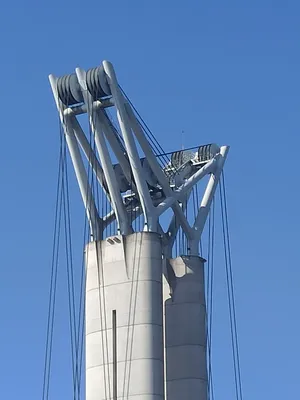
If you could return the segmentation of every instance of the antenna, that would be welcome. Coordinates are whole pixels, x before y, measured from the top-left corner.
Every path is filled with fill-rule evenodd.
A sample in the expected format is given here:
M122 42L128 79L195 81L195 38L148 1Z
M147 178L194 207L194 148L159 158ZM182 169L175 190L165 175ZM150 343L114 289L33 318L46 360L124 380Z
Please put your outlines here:
M86 269L87 273L86 296L86 400L126 398L132 400L140 399L155 400L162 399L171 400L196 399L207 400L207 385L204 274L204 260L199 254L199 244L229 147L210 144L193 149L174 151L164 163L127 98L121 90L112 64L106 60L100 66L87 70L76 68L75 73L57 78L50 74L50 82L89 223L92 237L86 248ZM187 215L188 200L194 188L206 176L208 181L193 221ZM87 171L87 163L111 207L111 212L104 213L97 204ZM183 234L187 243L186 251L174 256L174 245L180 230ZM81 114L86 115L94 146L77 117ZM173 213L166 229L162 228L168 209ZM118 123L117 128L108 114L108 109L115 111ZM108 230L114 223L117 229L113 232ZM138 219L142 222L141 227L134 223Z

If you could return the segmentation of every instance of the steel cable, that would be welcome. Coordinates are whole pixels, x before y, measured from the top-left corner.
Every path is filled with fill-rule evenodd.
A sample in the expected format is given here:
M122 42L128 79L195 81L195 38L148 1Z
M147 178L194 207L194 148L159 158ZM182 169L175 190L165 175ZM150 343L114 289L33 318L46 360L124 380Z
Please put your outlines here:
M214 263L215 223L215 201L213 200L211 209L209 214L208 239L208 246L207 269L208 273L207 282L207 290L206 288L207 296L207 335L208 357L208 399L214 400L214 388L213 384L212 363L212 332L213 310L213 294L214 272Z
M71 352L73 376L73 394L74 400L76 400L78 381L79 381L78 372L78 367L77 358L78 348L76 326L76 314L75 299L74 276L73 254L71 234L70 202L68 185L68 176L66 152L66 144L64 139L64 145L63 154L64 154L62 167L63 169L63 182L62 186L63 200L63 216L64 220L65 242L66 260L67 280L69 311L70 336L71 344Z
M150 146L158 159L159 162L161 157L166 165L161 165L162 169L167 165L170 164L173 169L174 169L176 174L178 172L177 168L172 164L171 160L167 157L167 153L165 152L153 133L152 132L149 127L143 119L136 108L132 102L126 94L120 85L119 86L119 87L124 97L128 102L136 114L139 119L139 123L143 131L148 139L150 143Z
M59 245L61 225L62 205L62 154L62 137L60 134L60 144L58 168L57 188L56 193L54 226L52 252L51 271L50 283L49 298L47 324L47 329L45 351L44 374L43 381L42 400L48 400L49 396L51 365L53 341L54 325L56 298L57 281Z
M225 264L227 286L227 290L229 309L230 324L232 348L232 352L234 368L236 400L243 400L241 375L239 350L236 317L236 312L234 291L232 267L232 263L230 239L229 230L228 215L226 195L224 174L222 171L221 179L219 187L220 192L221 212L222 223L223 239L224 248Z

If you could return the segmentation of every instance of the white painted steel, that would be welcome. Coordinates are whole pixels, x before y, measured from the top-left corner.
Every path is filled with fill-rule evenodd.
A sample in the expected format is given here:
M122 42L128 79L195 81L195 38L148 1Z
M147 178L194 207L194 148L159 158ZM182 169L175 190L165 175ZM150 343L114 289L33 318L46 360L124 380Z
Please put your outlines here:
M215 170L211 175L198 211L198 213L194 223L195 235L195 240L191 241L190 246L191 254L197 255L199 251L198 249L201 236L203 231L216 190L229 150L229 146L222 146L220 149L220 153L217 162L217 166Z
M124 146L121 146L120 139L116 137L116 134L113 129L106 114L104 114L103 110L99 109L100 110L95 110L99 119L101 122L103 129L103 131L119 163L128 182L132 182L132 177L131 172L130 165L125 155L125 151Z
M163 361L162 294L162 248L160 236L156 233L140 232L124 237L120 236L112 237L97 243L93 242L87 245L86 254L87 275L86 298L86 400L107 400L112 398L113 369L112 322L112 311L116 309L117 331L117 386L118 399L139 400L162 400L164 388Z
M91 128L95 138L96 147L99 155L109 191L112 206L114 210L118 224L119 232L122 234L127 234L131 231L128 219L128 215L125 209L118 184L109 152L102 129L101 124L96 113L94 116L92 106L93 102L91 96L87 90L86 77L85 71L79 68L76 68L76 72L83 96L86 104L92 107L88 107L88 114Z
M180 227L180 224L174 213L169 226L165 235L167 238L165 241L165 245L164 249L165 253L164 252L166 258L171 258L173 246L176 239L177 234ZM183 200L182 207L183 212L185 212L187 207L189 198L191 193L191 191L186 194L186 196Z
M168 197L160 203L157 207L157 211L159 215L166 211L172 204L178 200L182 200L186 193L190 191L202 178L215 170L216 162L217 164L217 159L214 158L206 164L199 170L195 173L183 184L177 189L173 191L171 197Z
M105 193L107 194L105 177L102 168L91 147L90 144L85 135L75 115L70 115L65 119L68 119L69 123L73 130L76 138L86 157L91 167L97 178L97 179Z
M93 197L90 185L89 184L87 175L81 156L78 144L72 128L68 126L68 118L66 121L63 114L63 108L58 99L57 86L57 79L51 74L49 78L54 97L66 138L66 142L68 147L81 194L86 211L88 220L90 224L92 236L94 240L98 240L102 237L102 233L100 219Z
M139 197L145 218L145 230L153 231L157 231L158 223L158 219L154 211L154 207L149 192L142 168L140 159L130 126L127 113L124 104L125 102L123 96L120 91L114 69L111 63L107 61L103 61L103 66L104 70L107 75L107 79L112 93L117 111L117 116L124 140L136 186L138 190Z
M169 183L154 154L149 143L135 117L133 112L128 104L126 104L125 107L132 128L150 166L152 170L162 187L166 196L172 196L173 194L172 190L169 185ZM184 214L177 201L172 202L172 207L184 230L184 231L189 239L192 235L192 230ZM155 208L155 212L157 216L159 216L158 209L159 208Z
M170 259L165 267L163 290L164 314L165 354L165 388L167 400L207 400L207 377L206 354L206 318L204 274L204 261L201 257L185 256L174 259Z
M81 104L83 105L72 106L72 108L69 107L64 109L64 115L78 115L87 113L87 105L85 104ZM113 107L114 105L113 99L111 98L107 98L109 99L104 99L100 101L99 100L95 101L94 100L93 106L96 107L97 107L97 109Z

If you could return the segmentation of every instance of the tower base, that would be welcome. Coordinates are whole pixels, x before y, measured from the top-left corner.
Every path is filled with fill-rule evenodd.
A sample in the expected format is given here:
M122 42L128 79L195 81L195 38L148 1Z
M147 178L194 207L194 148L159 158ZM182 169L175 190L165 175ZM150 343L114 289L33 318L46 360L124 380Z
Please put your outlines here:
M165 381L166 400L207 400L207 375L206 352L206 319L204 273L204 258L193 256L183 256L173 259L167 260L164 281L163 290L165 333Z
M139 232L124 237L120 236L114 236L102 241L92 242L87 245L86 252L87 281L86 288L86 400L126 399L131 400L162 400L164 390L163 367L162 266L162 249L160 235L155 233Z

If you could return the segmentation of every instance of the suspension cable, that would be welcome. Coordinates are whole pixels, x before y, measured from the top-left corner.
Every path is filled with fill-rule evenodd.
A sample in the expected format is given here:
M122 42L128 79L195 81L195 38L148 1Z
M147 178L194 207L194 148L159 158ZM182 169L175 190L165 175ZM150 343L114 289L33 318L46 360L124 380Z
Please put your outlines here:
M72 380L73 392L73 400L79 399L81 369L78 364L79 344L79 330L77 334L76 323L75 292L74 277L73 252L71 234L70 201L69 196L68 179L65 134L64 134L62 125L60 122L60 144L57 186L53 241L52 254L48 312L47 325L47 332L45 350L44 372L43 385L42 400L49 400L50 380L52 361L53 341L56 303L58 269L61 232L63 226L64 229L65 248L67 277L67 288L69 316L69 323L71 346Z
M119 87L123 95L130 105L136 114L139 119L139 123L150 143L150 145L154 153L158 158L159 162L161 156L166 165L170 163L172 167L175 171L176 174L177 170L177 169L172 163L167 156L167 153L165 152L153 133L152 132L149 127L141 116L136 108L125 92L119 84Z
M226 194L224 173L222 171L220 185L219 184L220 195L222 225L224 247L225 265L227 285L227 291L229 307L230 327L231 332L232 352L234 369L236 400L242 400L243 398L240 361L236 318L236 312L234 290L232 267L232 261L230 240Z
M87 186L86 188L88 195L84 212L84 221L83 238L81 267L80 286L79 311L78 314L77 342L78 344L76 357L78 368L78 375L77 396L80 400L82 375L84 343L85 323L85 301L86 281L87 277L86 272L86 265L88 264L89 254L89 247L86 247L86 243L90 241L91 237L91 230L86 217L88 208L90 209L96 185L97 200L96 201L98 211L99 213L100 207L99 189L94 178L94 172L96 159L93 155L96 149L95 138L90 127L89 132L89 138L90 148L88 156L87 169ZM104 194L102 190L101 204L104 205ZM90 183L91 187L91 191L87 189ZM93 107L92 109L92 119L94 118Z
M53 239L52 252L51 269L48 310L47 323L47 328L45 350L44 373L43 379L42 400L47 400L49 397L50 379L53 344L54 323L57 287L58 259L59 261L59 249L61 228L62 206L63 201L62 190L62 162L63 156L62 141L62 137L60 137L60 145L58 166L57 187L56 194L55 211L54 226Z
M207 269L207 290L206 288L207 296L207 322L206 326L207 334L208 360L208 399L214 400L214 388L213 384L212 361L212 333L213 311L213 294L214 272L214 259L215 237L215 202L213 198L212 206L209 214L208 233L208 246Z
M76 388L78 384L79 377L78 376L78 368L76 355L78 351L76 320L75 295L74 280L74 275L73 254L71 232L70 204L69 193L69 189L67 164L66 143L64 135L63 162L63 183L62 187L63 195L63 216L64 220L65 242L66 261L67 279L68 302L69 312L70 337L71 345L71 353L73 377L73 398L76 400L77 391Z

